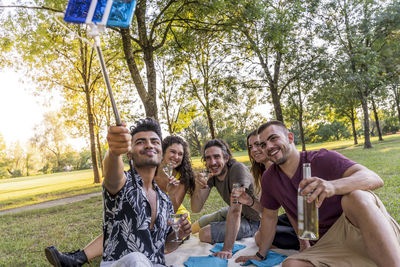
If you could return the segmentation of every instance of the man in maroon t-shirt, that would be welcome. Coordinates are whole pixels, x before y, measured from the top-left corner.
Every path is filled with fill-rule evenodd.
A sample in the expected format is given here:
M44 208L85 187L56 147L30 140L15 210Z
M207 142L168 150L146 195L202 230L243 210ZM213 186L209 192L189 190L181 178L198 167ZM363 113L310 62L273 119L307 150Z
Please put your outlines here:
M299 152L295 147L293 134L289 132L284 124L278 121L271 121L259 126L260 144L270 161L275 163L263 174L262 183L262 193L261 202L264 208L260 230L262 242L256 255L239 257L236 261L241 262L251 259L260 260L264 259L271 246L275 231L279 207L283 206L297 232L297 192L300 187L302 196L312 192L309 202L318 197L320 240L311 248L308 241L300 240L301 246L301 253L290 256L282 265L286 266L400 266L400 227L387 213L382 203L373 193L368 191L376 189L382 186L383 182L377 174L363 166L348 159L336 152L323 149L319 151ZM312 178L302 179L302 163L311 163Z

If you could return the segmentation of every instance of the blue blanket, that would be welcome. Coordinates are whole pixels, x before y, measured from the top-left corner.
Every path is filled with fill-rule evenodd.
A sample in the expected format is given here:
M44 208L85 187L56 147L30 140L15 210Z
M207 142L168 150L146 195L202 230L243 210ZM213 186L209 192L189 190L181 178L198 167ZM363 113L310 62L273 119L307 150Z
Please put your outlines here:
M275 252L271 251L269 251L267 255L267 259L263 261L249 260L243 264L242 265L242 266L246 266L252 264L253 264L260 267L271 267L279 264L284 261L287 256L279 254Z
M218 267L226 267L228 263L228 260L226 259L221 259L221 258L210 255L208 256L203 256L193 257L189 257L188 260L183 264L187 267L209 267L213 266Z
M240 250L245 248L247 246L239 244L234 244L234 246L232 250L232 255L233 255ZM223 243L217 243L214 248L213 247L210 251L214 253L221 251L223 247Z

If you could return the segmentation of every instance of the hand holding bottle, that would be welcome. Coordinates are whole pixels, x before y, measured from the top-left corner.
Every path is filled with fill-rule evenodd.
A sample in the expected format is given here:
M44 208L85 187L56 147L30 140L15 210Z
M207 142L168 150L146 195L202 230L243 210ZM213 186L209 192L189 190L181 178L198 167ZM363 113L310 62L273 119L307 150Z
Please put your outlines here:
M317 207L320 208L325 198L327 198L331 197L335 195L335 188L334 184L330 181L327 181L317 177L307 177L309 178L305 178L300 182L299 187L301 196L306 196L309 194L307 201L310 203L316 199L318 199L317 203Z

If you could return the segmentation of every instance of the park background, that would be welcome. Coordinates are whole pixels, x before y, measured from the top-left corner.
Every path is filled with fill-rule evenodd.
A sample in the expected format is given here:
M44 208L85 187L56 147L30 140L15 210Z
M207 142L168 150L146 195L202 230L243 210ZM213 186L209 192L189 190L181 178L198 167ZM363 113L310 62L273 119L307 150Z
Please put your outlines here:
M164 135L178 134L189 142L195 168L202 167L198 157L205 141L214 138L222 138L227 141L238 159L248 164L246 148L246 135L268 119L282 120L295 135L299 150L326 148L334 149L377 172L385 180L385 187L377 191L392 215L399 222L400 166L399 162L400 96L399 82L400 62L400 5L398 1L306 1L225 0L203 1L173 0L157 1L139 0L132 24L128 29L109 28L102 36L102 47L117 104L122 118L128 125L145 116L155 117L162 124ZM26 132L24 140L8 140L0 133L0 210L8 209L53 199L99 191L102 177L102 158L107 148L105 136L107 127L115 123L95 50L81 38L89 39L84 25L67 25L67 31L57 15L64 12L67 1L51 0L5 1L0 2L0 70L17 73L25 93L43 106L46 111L39 122ZM65 250L81 248L100 232L102 206L100 197L76 204L0 217L2 237L0 247L0 266L10 262L20 266L45 266L43 247L54 244ZM3 118L13 118L13 110L1 112L1 129L29 123L21 121L3 123ZM27 113L30 108L15 100L12 104L19 113ZM202 211L207 212L222 204L214 193L213 203ZM3 83L1 93L2 101L9 101L6 93L14 88L5 88Z

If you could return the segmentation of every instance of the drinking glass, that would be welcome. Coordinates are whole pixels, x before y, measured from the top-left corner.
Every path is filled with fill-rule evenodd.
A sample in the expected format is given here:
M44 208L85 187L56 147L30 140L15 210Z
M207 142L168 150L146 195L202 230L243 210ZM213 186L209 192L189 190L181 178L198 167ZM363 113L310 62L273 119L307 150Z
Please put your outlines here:
M233 183L232 186L232 191L233 197L234 197L232 202L233 204L237 204L239 203L238 201L237 194L237 190L241 187L239 183Z
M167 164L163 166L163 170L168 177L168 178L172 176L173 172L173 164L171 163L167 163Z
M178 234L180 226L181 218L182 214L171 214L169 218L168 219L168 224L171 225L175 233L175 239L171 240L171 242L182 242L182 239L179 238Z
M209 178L209 173L210 173L208 169L201 169L199 173L200 173L202 179L206 184Z

